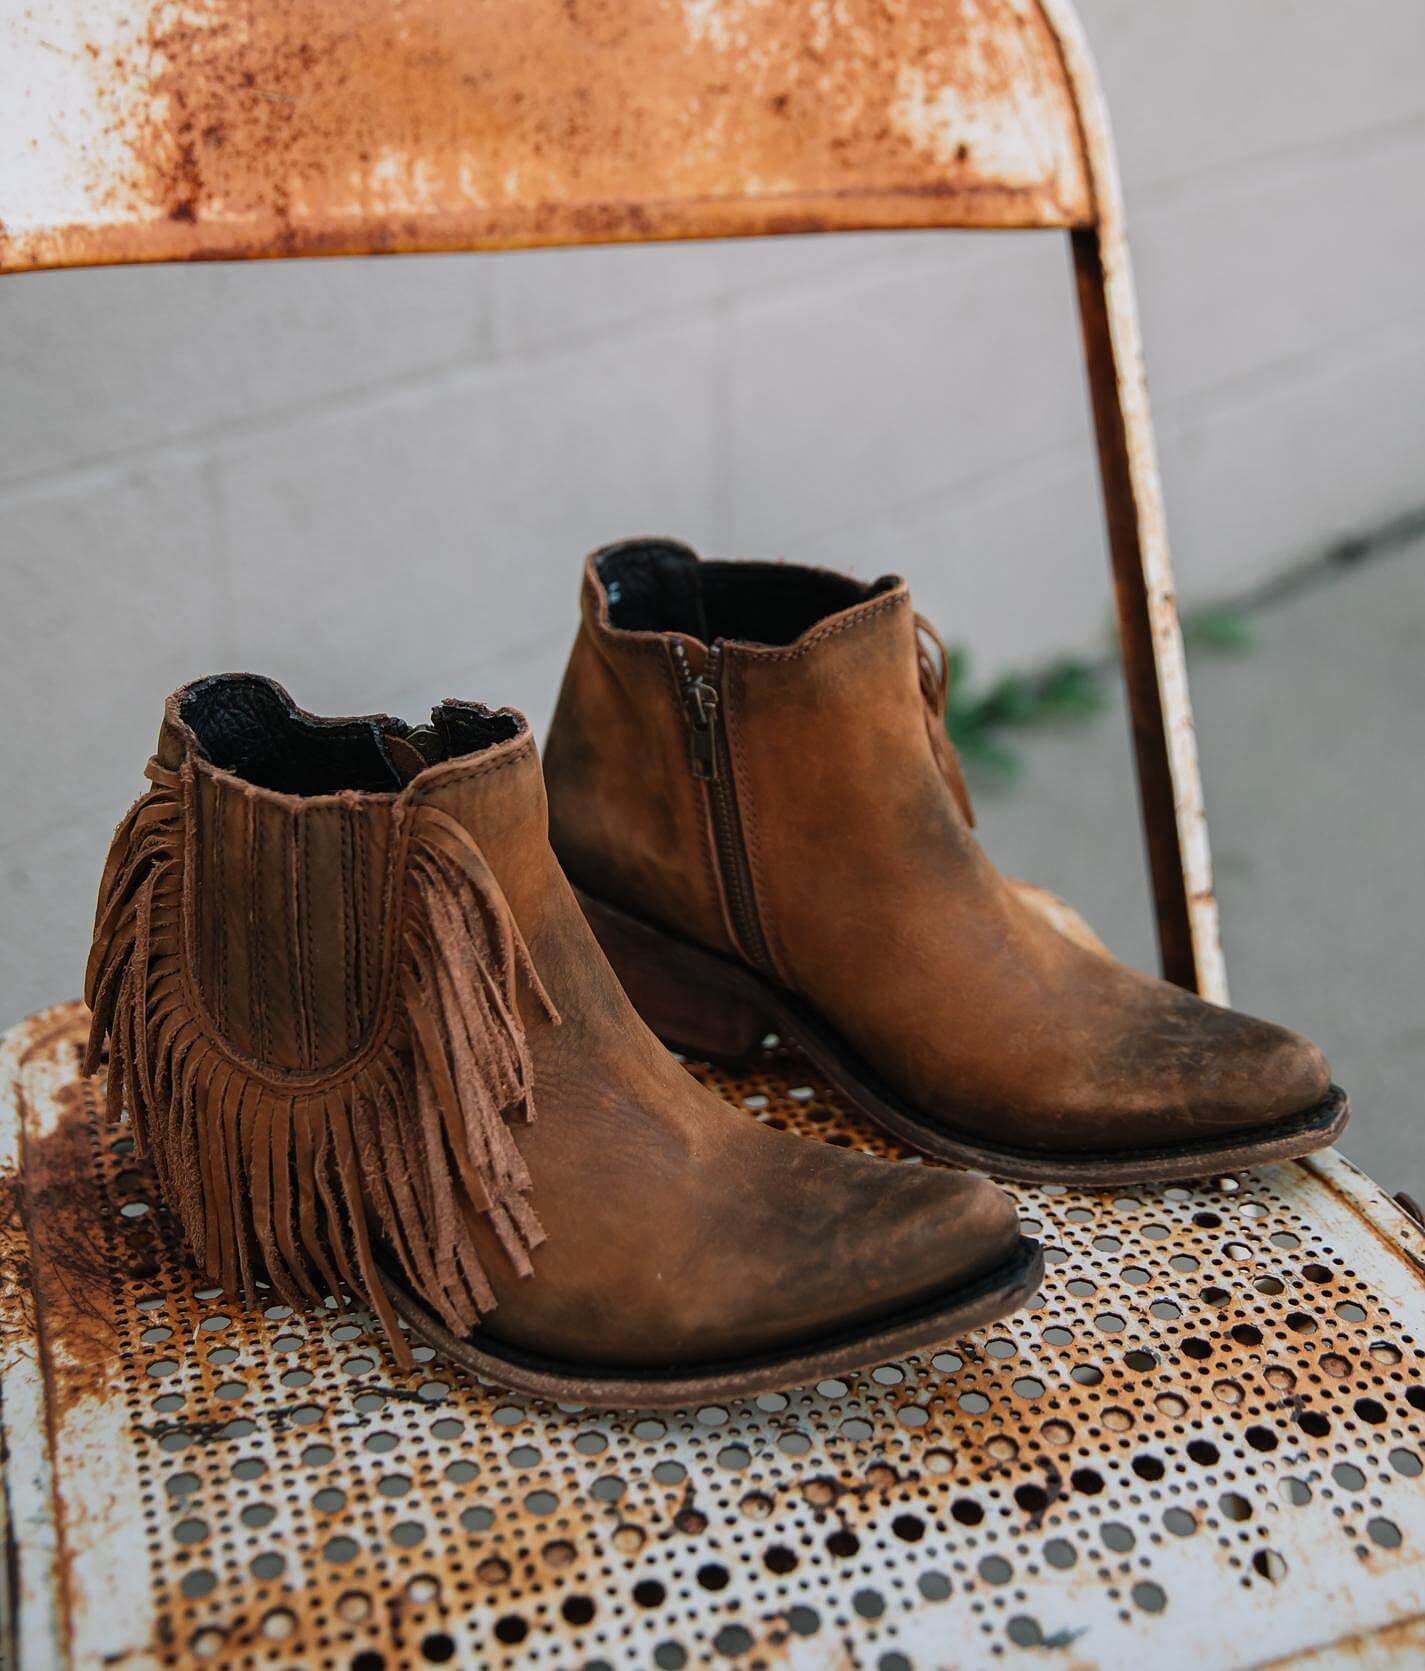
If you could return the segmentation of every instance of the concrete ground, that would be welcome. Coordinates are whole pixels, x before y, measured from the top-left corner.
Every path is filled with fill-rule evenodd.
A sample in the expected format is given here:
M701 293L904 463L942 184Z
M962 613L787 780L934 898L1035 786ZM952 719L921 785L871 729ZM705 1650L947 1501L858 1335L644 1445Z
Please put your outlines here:
M1241 656L1199 653L1192 660L1192 686L1233 1003L1313 1036L1353 1099L1353 1122L1342 1149L1387 1187L1425 1197L1425 548L1424 542L1373 561L1256 616L1257 644ZM977 794L982 837L1000 867L1052 887L1079 906L1120 957L1153 968L1154 946L1124 715L1117 710L1064 731L1026 736L1022 780L1009 792Z

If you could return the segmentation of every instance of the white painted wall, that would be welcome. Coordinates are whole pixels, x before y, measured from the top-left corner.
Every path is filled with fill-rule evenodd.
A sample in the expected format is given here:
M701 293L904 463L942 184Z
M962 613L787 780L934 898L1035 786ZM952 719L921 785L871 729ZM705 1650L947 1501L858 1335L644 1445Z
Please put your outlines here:
M37 275L0 282L0 768L0 902L5 928L0 1018L75 992L107 833L138 789L165 692L188 676L238 665L274 673L309 707L417 712L445 693L515 703L546 720L573 622L577 563L586 547L628 532L676 532L718 555L778 554L912 576L919 604L990 666L1096 641L1108 613L1106 573L1066 254L1057 236L937 234L710 246ZM1081 0L1117 124L1179 579L1186 597L1217 592L1425 499L1425 8L1419 1Z

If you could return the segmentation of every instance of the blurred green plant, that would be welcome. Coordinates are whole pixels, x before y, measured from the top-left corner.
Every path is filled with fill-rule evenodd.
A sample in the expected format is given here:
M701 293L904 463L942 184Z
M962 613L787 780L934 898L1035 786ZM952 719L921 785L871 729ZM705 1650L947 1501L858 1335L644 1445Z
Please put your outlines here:
M982 690L972 680L969 652L959 644L950 648L950 684L946 715L947 731L969 771L1008 783L1018 778L1023 762L1008 740L1016 731L1081 722L1101 710L1106 701L1103 669L1086 659L1062 658L1037 671L1004 673Z
M1182 618L1181 625L1185 644L1188 649L1201 649L1222 653L1240 653L1255 648L1256 632L1249 615L1241 608L1219 605L1205 607L1187 612Z
M949 647L949 689L945 719L947 732L959 752L968 774L992 786L1013 784L1022 772L1022 756L1013 743L1018 732L1082 724L1100 713L1108 703L1109 680L1117 666L1116 650L1098 659L1062 657L1037 670L1004 673L981 689L974 681L969 649L961 643ZM1217 604L1186 613L1181 623L1187 648L1225 654L1244 653L1256 643L1252 623L1243 610Z

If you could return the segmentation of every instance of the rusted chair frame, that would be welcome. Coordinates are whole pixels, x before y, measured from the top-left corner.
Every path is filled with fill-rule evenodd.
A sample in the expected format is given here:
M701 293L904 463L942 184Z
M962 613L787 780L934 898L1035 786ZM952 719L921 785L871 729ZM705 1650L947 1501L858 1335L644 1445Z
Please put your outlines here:
M1044 0L1044 9L1058 35L1075 97L1097 212L1095 225L1071 232L1082 328L1115 588L1117 619L1137 770L1140 803L1155 901L1163 975L1222 1004L1228 995L1194 727L1144 368L1142 345L1118 171L1103 95L1080 28L1064 0Z
M1048 195L980 188L975 192L854 189L840 194L792 194L777 201L706 194L684 203L634 194L610 213L577 212L514 199L484 225L464 201L415 223L383 209L346 223L295 225L268 212L237 239L201 221L185 173L195 139L182 138L165 149L167 214L118 213L99 229L56 224L7 236L0 197L0 271L132 261L432 249L470 249L831 230L855 227L1054 226L1067 229L1072 245L1115 588L1118 623L1163 969L1167 977L1224 1002L1226 988L1196 752L1115 158L1099 83L1069 0L975 0L960 17L977 12L1009 40L1013 30L1048 25L1072 105L1088 208L1068 212ZM257 89L255 98L294 102L294 94ZM32 32L31 44L53 51L55 44ZM55 0L56 14L70 6L78 14L77 0ZM36 89L21 83L11 93L34 98ZM185 98L181 81L168 100ZM643 10L662 23L657 5Z

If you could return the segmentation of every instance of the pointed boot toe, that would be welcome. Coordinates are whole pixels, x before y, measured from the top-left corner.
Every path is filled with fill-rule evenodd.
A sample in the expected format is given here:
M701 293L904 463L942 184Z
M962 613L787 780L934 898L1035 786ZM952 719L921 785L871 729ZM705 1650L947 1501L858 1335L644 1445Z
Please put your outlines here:
M1163 982L1099 959L1080 973L1084 987L1095 981L1105 1044L1098 1054L1096 1083L1082 1086L1075 1099L1065 1086L1066 1108L1057 1121L1043 1110L1044 1129L1058 1129L1067 1145L1084 1151L1080 1165L1105 1178L1120 1176L1130 1166L1146 1179L1225 1171L1303 1153L1330 1140L1345 1122L1345 1095L1332 1085L1327 1060L1313 1043L1285 1028L1209 1002Z
M981 1176L924 1165L900 1165L895 1168L894 1186L880 1190L875 1208L862 1227L867 1246L868 1291L884 1316L906 1309L938 1292L970 1287L1011 1264L1023 1238L1015 1202L1005 1191Z
M1202 1111L1203 1124L1221 1132L1243 1132L1272 1125L1309 1112L1329 1099L1332 1089L1331 1069L1322 1051L1307 1038L1281 1026L1229 1011L1236 1026L1226 1029L1216 1051L1204 1062L1196 1100Z
M914 1163L890 1164L818 1145L812 1152L819 1164L795 1183L831 1208L805 1227L795 1247L785 1247L766 1267L777 1294L764 1294L758 1309L764 1315L785 1309L788 1318L817 1318L826 1333L883 1326L936 1309L951 1295L961 1304L969 1295L992 1292L1016 1271L1027 1281L1041 1259L1037 1248L1023 1237L1015 1204L1003 1189L979 1175ZM826 1187L832 1175L838 1179L837 1195L829 1196ZM831 1170L822 1157L851 1163Z

